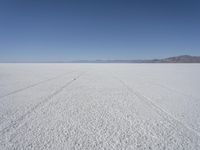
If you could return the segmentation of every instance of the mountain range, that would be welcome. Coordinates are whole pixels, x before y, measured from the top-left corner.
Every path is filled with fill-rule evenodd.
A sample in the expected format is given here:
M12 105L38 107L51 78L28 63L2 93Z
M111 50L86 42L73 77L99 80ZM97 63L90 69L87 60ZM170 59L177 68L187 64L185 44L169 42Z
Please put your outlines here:
M200 63L200 56L180 55L182 56L167 57L169 58L159 59L147 59L131 60L84 60L70 61L67 62L71 63Z
M59 61L1 61L0 59L0 63L200 63L200 56L182 55L178 56L170 57L167 58L159 59L126 59L121 59L105 60L101 59L93 60L78 60L66 61L68 60L61 61L57 60Z

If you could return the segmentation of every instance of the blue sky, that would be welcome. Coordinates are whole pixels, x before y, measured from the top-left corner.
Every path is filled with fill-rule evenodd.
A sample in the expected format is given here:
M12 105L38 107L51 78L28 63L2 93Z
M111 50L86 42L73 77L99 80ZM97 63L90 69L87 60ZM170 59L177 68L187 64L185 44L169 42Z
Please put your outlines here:
M159 58L183 54L200 55L200 0L109 0L0 0L0 61L61 61L65 60L94 59L136 59Z

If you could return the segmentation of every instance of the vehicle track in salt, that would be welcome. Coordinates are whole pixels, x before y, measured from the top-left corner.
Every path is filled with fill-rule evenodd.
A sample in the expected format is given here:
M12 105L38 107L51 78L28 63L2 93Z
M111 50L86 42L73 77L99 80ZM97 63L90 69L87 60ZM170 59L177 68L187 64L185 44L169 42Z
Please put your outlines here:
M167 125L164 124L163 126L166 128L171 130L171 129L177 134L178 134L184 144L188 141L190 140L190 136L187 136L187 133L191 131L187 128L178 122L178 124L174 118L169 118L171 117L164 113L168 113L166 112L161 111L157 108L155 108L155 106L151 104L148 103L147 108L150 104L150 109L152 112L152 110L156 113L164 120L166 120ZM146 100L143 100L144 98L142 94L138 93L137 94L133 93L132 88L131 90L127 89L128 93L130 93L130 95L134 95L134 97L138 97L138 100L142 100L142 103L146 103L145 105L147 104ZM120 132L120 128L118 125L115 131L114 129L114 132L107 137L106 136L106 141L108 141L110 139L114 138L114 136ZM99 133L104 130L105 130L106 133L108 131L104 129L106 128L103 128L99 130L93 130L95 131L93 134L96 136L98 136L98 133ZM87 126L82 126L80 123L79 128L82 131L86 131L88 130ZM158 139L163 141L162 142L162 143L166 143L165 138L169 138L167 136L163 136L163 139ZM186 133L184 130L180 130L174 125L177 125L177 123L179 127L181 125L181 129L186 129ZM125 90L128 88L126 84L123 83L122 86ZM139 128L144 131L147 130L141 126ZM124 119L128 121L130 120L130 117L129 119L125 117ZM192 136L192 140L195 139L196 141L197 138ZM131 121L130 122L131 125L134 124L131 119ZM104 121L105 118L106 114L103 118ZM109 125L111 123L107 123L109 127ZM154 136L151 137L155 138ZM124 81L119 81L122 82ZM97 131L99 132L95 132ZM198 137L198 135L196 136ZM195 146L197 147L199 146ZM199 148L195 148L197 149ZM106 110L105 111L106 113Z
M71 80L66 83L61 87L59 88L51 94L45 98L40 102L38 103L25 113L19 117L7 126L1 130L0 129L0 134L2 134L2 135L7 133L8 132L13 129L16 129L25 118L26 118L40 107L41 107L50 101L54 97L64 90L64 89L77 80L85 73L81 73L83 74L80 74L75 77Z
M100 130L91 130L87 125L83 126L84 125L80 123L82 122L77 122L76 126L74 123L74 129L72 124L68 126L73 128L69 129L64 128L66 125L64 120L63 123L61 119L61 123L59 119L58 125L59 129L58 129L64 137L65 137L64 142L68 142L68 137L69 139L71 135L78 134L79 129L80 130L87 133L89 131L95 135L94 138L99 136L101 135L103 131L107 132L111 131L110 126L112 124L112 120L111 122L103 123L102 129L101 127ZM126 133L121 132L120 127L121 126L113 126L116 127L111 134L107 134L103 136L105 137L104 141L108 141L113 138L117 135L118 137L118 132L120 135L120 132L125 136ZM130 87L129 86L119 79L117 77L117 80L119 84L116 85L119 85L121 87L132 97L136 97L135 93L134 95L133 93L133 89L126 89ZM119 110L123 111L121 113L123 118L127 120L131 125L135 123L131 119L135 117L131 115L131 116L127 118L126 115L124 117L124 106L121 106L120 103L118 103L119 107L123 107ZM50 103L54 103L54 104L51 105L52 109L58 111L56 110L61 108L59 107L53 107L57 105L55 105L56 100L54 96L54 99L49 102L49 103L45 103L45 106L39 108L49 109ZM180 130L175 128L175 123L169 119L169 123L173 125L171 126L170 126L174 131L179 133L179 135L184 136L184 133L180 133L182 132ZM11 134L15 133L21 126L22 125L26 125L27 120L26 118L23 122L19 122L21 123L13 129L15 130L11 132ZM110 113L105 111L107 110L106 108L104 112L102 115L102 120L108 120L112 118L108 118L109 114ZM53 149L50 144L51 141L46 140L48 141L44 143L44 147L40 148L43 149L49 149L47 148ZM162 118L167 116L164 115L163 117L163 112L158 111L157 108L155 111L155 108L150 106L150 110L152 110L161 114L159 114ZM58 104L62 106L65 101L65 99L59 99L59 103ZM122 140L120 136L119 138L120 138L119 142L120 141L122 145L121 149L124 147L126 147L126 145L123 145L123 138ZM76 148L78 149L76 144L80 144L79 143L75 143L73 147L75 150ZM115 145L111 145L110 148L111 149L116 149ZM125 102L126 100L128 105L130 99L131 102L132 98L130 98L128 101L125 98ZM141 123L138 128L140 128L144 130L145 131L146 130L145 128L143 129L141 125ZM161 138L160 140L162 140L162 144L163 143L167 142L165 140ZM99 110L103 109L102 108L100 103L97 108L101 108ZM139 101L142 100L139 96L137 95ZM188 139L188 137L186 137L182 140ZM97 144L99 143L98 138L97 139ZM98 147L100 150L100 148L103 149L103 147ZM115 78L111 76L111 79L112 77L115 81ZM89 114L93 113L92 110ZM144 102L146 103L145 99L142 103ZM116 125L116 122L114 122L114 125ZM91 134L88 138L90 137L92 138ZM30 148L28 147L24 148L26 149ZM168 147L168 149L173 149L169 147ZM109 102L107 105L110 106ZM67 133L64 131L69 131ZM98 110L99 109L95 110L98 112ZM167 127L169 128L169 126L166 126L167 129ZM94 104L98 104L98 100L97 103ZM38 112L38 110L34 112ZM53 112L55 111L51 111L49 112ZM167 138L169 137L165 137L163 138ZM40 111L38 114L41 113ZM149 106L150 105L146 106L149 107ZM103 112L101 111L99 111L99 112ZM42 117L41 117L42 119L44 118ZM86 120L88 120L87 117ZM168 120L167 117L166 120ZM81 147L78 148L81 149ZM60 93L59 96L61 95ZM72 132L70 132L71 131L72 129ZM12 137L11 140L12 142Z
M156 104L149 98L132 88L128 86L125 82L118 77L114 75L113 74L112 72L113 77L123 84L127 89L129 91L135 95L141 100L149 106L154 110L162 117L166 119L170 124L174 124L175 123L180 125L186 129L191 132L199 138L200 138L200 133L194 129L185 124L181 121L175 117L173 116L165 110ZM178 129L172 125L172 127L176 130ZM179 132L181 132L180 130Z
M64 74L61 74L57 76L43 80L40 81L29 85L25 87L17 89L11 92L1 95L0 96L0 100L8 96L18 93L31 88L35 87L44 83L46 83L53 80L57 79L65 75L66 75L66 73L62 73ZM71 72L66 72L69 73L73 73Z
M152 84L159 87L167 90L180 95L187 97L191 99L198 100L200 100L200 98L199 97L195 97L187 93L184 93L178 90L168 86L161 84L157 83L153 83L152 81Z
M180 91L180 90L173 88L169 86L164 85L166 84L157 83L151 79L147 80L149 81L145 81L148 85L153 86L151 85L159 87L168 91L178 94L178 95L187 97L191 99L198 100L200 100L200 98L192 95L188 93ZM144 78L142 74L139 74L139 76L135 77L142 81Z

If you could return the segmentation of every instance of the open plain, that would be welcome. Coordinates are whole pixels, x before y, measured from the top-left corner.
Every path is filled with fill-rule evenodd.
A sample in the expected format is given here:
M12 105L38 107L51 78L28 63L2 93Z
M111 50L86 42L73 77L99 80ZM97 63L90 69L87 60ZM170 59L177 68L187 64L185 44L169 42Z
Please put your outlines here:
M0 150L20 149L36 149L70 149L89 149L93 150L97 149L125 149L130 150L134 149L171 150L200 150L200 64L77 64L55 64L30 63L24 64L2 64L0 66Z

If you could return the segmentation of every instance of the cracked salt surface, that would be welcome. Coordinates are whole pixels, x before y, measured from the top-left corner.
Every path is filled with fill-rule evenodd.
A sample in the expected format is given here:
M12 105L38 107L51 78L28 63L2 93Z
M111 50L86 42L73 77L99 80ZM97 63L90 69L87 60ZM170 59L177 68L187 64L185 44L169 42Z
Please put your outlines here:
M196 150L200 149L200 97L199 93L200 85L200 65L196 64L0 64L0 149L95 149L181 149Z

